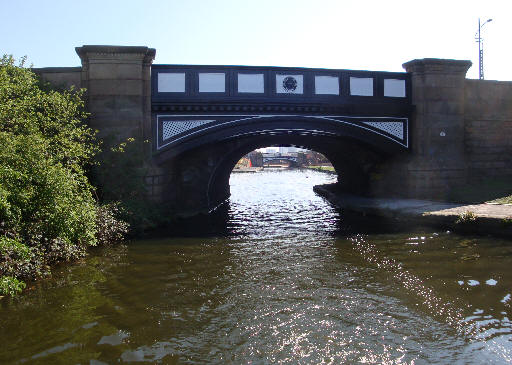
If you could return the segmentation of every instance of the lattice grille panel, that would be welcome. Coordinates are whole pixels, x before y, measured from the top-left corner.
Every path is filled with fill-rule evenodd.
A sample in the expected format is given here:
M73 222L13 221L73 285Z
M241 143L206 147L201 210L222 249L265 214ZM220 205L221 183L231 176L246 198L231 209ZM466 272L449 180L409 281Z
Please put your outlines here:
M194 128L211 123L216 121L214 120L175 120L171 121L162 121L162 140L164 141L170 138Z
M403 123L399 122L364 122L364 124L371 126L377 129L381 130L394 136L398 138L403 139Z

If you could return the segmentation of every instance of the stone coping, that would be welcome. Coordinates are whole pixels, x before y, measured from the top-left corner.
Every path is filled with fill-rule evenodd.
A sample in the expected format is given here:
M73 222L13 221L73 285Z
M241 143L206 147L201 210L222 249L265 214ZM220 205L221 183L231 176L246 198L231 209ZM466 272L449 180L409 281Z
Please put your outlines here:
M79 66L77 67L51 67L35 68L31 68L32 71L36 73L55 73L76 72L81 72L83 67Z
M441 59L433 58L425 58L423 59L416 59L406 62L401 66L408 72L417 73L421 74L427 72L427 71L434 74L437 73L443 73L449 70L449 73L461 73L465 74L472 64L472 62L468 60Z
M107 45L84 45L80 47L76 47L75 50L80 57L88 53L115 54L143 54L147 56L154 57L156 53L156 49L145 46L129 46Z

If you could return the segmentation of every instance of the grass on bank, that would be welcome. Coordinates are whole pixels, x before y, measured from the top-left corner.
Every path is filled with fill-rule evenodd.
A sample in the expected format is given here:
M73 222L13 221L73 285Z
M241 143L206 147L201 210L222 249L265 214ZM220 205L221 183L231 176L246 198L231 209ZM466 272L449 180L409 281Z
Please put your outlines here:
M307 166L308 169L311 169L319 171L332 172L333 172L334 174L335 170L333 166Z
M512 195L508 195L510 196L507 196L500 198L489 201L488 203L499 204L512 204Z

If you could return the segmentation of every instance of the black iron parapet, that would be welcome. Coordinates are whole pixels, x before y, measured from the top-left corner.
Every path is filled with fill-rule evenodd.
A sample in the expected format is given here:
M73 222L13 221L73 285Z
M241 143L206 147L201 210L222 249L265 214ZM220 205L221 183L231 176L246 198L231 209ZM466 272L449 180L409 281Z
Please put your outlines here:
M286 119L304 121L298 130L286 122L288 130L300 133L315 133L337 135L336 126L358 128L365 133L369 131L395 142L406 150L409 146L408 124L411 111L411 86L410 75L406 73L279 67L219 66L153 65L151 70L152 108L156 152L167 147L184 142L190 138L222 128L246 125L235 133L251 133L249 122L253 125L262 121L274 121L276 131L267 128L254 133L266 133L287 132L278 124ZM321 124L329 128L315 128ZM311 130L306 126L311 123Z
M252 110L248 104L263 104L269 107L262 109L269 112L282 111L270 106L288 106L287 113L295 103L297 108L301 107L306 113L331 106L330 110L344 108L361 104L367 105L375 104L388 105L390 113L407 112L410 101L410 78L408 73L303 68L231 66L152 65L152 103L153 111L209 111L195 106L207 106L213 104L225 104L224 108L247 104L244 111ZM224 89L212 91L218 85L214 83L223 79ZM262 82L262 87L257 91L258 82Z

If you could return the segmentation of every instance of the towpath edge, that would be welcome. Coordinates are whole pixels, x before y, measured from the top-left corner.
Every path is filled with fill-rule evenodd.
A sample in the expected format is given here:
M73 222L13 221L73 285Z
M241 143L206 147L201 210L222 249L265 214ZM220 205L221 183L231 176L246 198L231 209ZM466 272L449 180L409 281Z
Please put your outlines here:
M490 235L512 239L512 204L462 204L411 199L385 198L371 198L347 194L337 191L336 184L314 185L314 191L338 208L365 214L388 218L396 221L436 227L452 230L461 233Z

